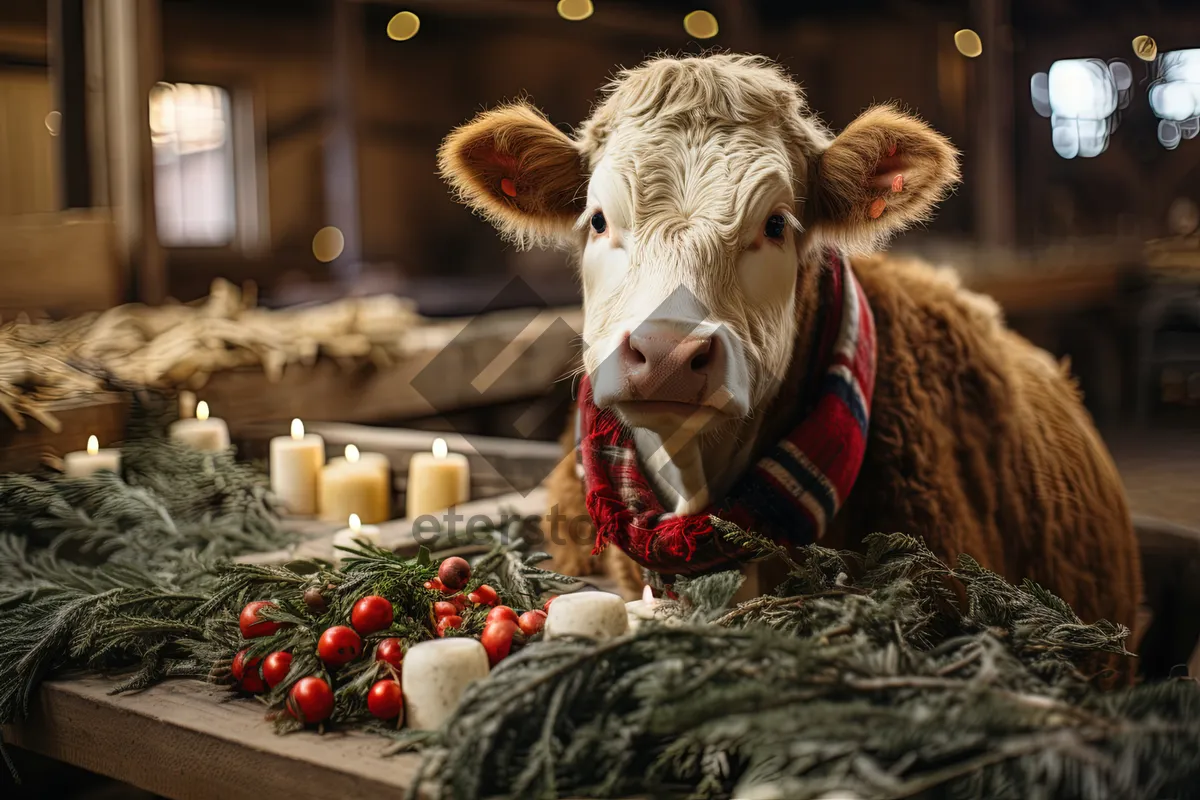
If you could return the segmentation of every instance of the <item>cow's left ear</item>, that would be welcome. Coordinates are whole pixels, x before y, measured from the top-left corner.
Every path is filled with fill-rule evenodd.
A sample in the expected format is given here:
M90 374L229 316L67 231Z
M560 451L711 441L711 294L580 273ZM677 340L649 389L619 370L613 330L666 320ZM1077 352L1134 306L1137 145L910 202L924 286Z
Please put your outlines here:
M874 106L855 120L817 158L810 178L815 184L809 190L805 217L810 243L862 253L878 250L894 235L911 225L929 219L935 207L959 180L958 153L948 140L918 119L890 106Z

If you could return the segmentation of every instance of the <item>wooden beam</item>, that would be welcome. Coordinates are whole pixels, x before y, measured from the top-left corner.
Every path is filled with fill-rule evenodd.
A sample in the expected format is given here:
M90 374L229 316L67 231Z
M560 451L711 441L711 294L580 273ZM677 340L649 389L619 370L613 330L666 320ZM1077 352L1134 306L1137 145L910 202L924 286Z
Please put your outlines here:
M149 93L161 77L162 66L159 0L110 0L102 7L105 49L104 88L110 160L108 174L110 200L118 235L118 253L127 268L128 299L159 304L166 298L166 280L163 254L158 241L154 197L153 155L149 126Z
M344 237L344 250L332 264L338 280L348 284L356 280L361 272L362 255L357 124L356 86L363 72L361 60L365 49L363 30L364 23L362 6L345 0L330 0L332 40L332 54L330 81L332 118L324 147L326 215L327 223L339 229Z
M48 6L51 73L54 84L56 109L61 115L60 129L57 138L59 157L59 198L63 209L92 207L91 171L88 138L87 68L84 0L51 0Z
M978 77L974 99L977 104L975 135L976 164L974 198L977 236L981 244L992 246L1008 246L1015 242L1015 201L1013 120L1014 116L1012 34L1010 0L972 0L971 8L976 30L983 44L983 52L977 59Z

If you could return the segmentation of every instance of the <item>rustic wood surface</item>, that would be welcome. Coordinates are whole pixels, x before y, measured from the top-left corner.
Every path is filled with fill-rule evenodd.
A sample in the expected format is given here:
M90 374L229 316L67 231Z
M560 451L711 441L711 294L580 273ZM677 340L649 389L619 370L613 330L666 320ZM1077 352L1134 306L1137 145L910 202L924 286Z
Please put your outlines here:
M355 732L275 734L261 704L252 700L232 700L229 690L192 680L168 681L139 693L108 695L115 681L102 676L47 682L36 695L28 722L4 727L4 741L176 800L259 800L276 797L323 800L333 797L400 797L412 781L419 759L412 754L381 758L389 743L381 738Z

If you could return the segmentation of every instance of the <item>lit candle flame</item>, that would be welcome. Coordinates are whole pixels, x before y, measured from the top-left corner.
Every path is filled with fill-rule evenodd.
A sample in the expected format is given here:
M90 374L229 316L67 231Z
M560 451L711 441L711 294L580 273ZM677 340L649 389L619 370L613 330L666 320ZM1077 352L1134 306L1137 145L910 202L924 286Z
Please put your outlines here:
M196 420L204 421L208 419L210 414L209 406L206 401L201 401L196 405Z
M357 463L360 459L360 450L353 444L348 444L345 448L345 457L348 463Z
M441 438L436 438L433 443L432 447L432 451L435 458L445 458L448 454L448 446L445 440Z
M647 606L654 605L656 602L652 589L649 585L645 585L644 588L642 598L647 605Z
M290 433L292 439L298 441L303 439L305 436L303 422L297 418L292 420Z
M361 521L359 515L351 513L348 520L348 525L351 530L358 533L361 529Z
M96 455L99 450L98 436L92 435L88 437L87 448L87 453L91 455Z

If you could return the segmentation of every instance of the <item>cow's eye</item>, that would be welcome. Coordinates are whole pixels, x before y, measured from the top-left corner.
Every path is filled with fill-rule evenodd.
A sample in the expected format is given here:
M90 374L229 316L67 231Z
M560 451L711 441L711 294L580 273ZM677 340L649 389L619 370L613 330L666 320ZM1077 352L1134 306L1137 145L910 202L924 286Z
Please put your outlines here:
M785 232L787 223L783 215L776 214L769 217L766 223L764 232L766 237L772 239L783 239Z
M607 223L603 213L601 212L596 212L591 218L591 228L598 234L602 234L606 231Z

